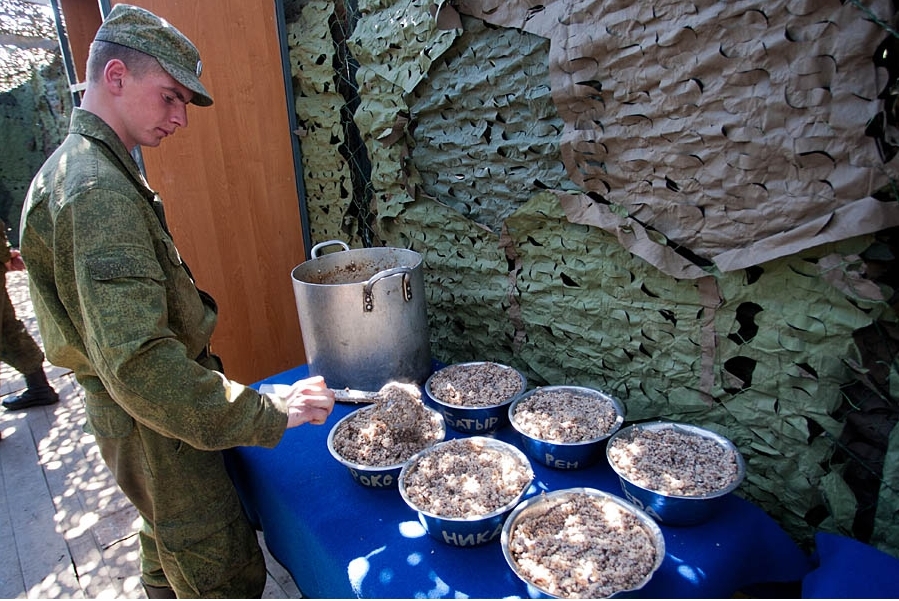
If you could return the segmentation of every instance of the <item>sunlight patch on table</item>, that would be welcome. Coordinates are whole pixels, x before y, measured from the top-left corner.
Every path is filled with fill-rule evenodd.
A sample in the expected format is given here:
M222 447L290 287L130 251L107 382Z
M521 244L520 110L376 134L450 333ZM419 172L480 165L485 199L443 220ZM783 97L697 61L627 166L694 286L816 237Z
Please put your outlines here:
M400 534L406 538L419 538L426 535L427 532L422 524L417 521L406 521L399 524L399 528Z
M347 565L347 572L349 580L354 592L358 595L361 595L362 586L362 582L369 572L371 566L369 560L373 556L386 550L386 546L382 546L365 556L354 559Z

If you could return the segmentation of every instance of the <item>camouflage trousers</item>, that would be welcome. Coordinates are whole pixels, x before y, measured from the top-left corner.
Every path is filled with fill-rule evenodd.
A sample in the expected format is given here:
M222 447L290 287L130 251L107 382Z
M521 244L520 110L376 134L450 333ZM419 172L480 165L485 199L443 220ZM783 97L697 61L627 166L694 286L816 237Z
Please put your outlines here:
M5 281L6 274L4 272L4 284L0 300L0 360L23 374L30 374L41 370L43 366L44 355L41 349L27 330L22 322L18 319L6 288Z
M222 530L195 544L189 549L176 552L165 549L157 538L153 525L145 518L139 533L142 582L154 586L168 587L174 590L178 598L228 599L251 598L261 598L267 578L265 563L253 529L244 517L236 519ZM203 582L211 583L209 576L222 578L216 583L203 589ZM236 549L239 557L247 559L235 563L235 556L230 553Z
M95 435L102 457L113 473L118 484L140 513L143 523L140 533L141 579L149 586L172 588L179 598L261 598L266 582L266 565L254 529L247 519L236 490L227 472L222 452L196 449L179 440L164 436L135 420L108 395L99 391L87 391L85 399L89 430Z

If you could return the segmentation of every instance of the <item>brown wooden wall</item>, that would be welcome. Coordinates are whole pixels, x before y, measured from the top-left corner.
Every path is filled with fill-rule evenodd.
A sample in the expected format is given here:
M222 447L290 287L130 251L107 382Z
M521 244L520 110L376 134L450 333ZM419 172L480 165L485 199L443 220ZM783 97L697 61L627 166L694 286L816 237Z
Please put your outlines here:
M213 338L213 350L222 357L228 377L247 384L306 362L289 272L305 259L296 172L293 159L275 1L219 0L130 0L168 20L197 44L204 66L201 79L215 101L211 108L188 107L188 125L156 148L142 149L149 184L161 194L175 242L201 288L212 294L219 304L219 324ZM74 56L80 56L75 47L85 41L70 38ZM77 10L88 10L81 2Z

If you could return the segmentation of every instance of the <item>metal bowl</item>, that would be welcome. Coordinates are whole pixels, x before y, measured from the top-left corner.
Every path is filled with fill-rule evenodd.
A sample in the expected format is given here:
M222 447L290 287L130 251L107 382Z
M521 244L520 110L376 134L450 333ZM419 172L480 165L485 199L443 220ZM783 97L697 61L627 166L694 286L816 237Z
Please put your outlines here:
M511 425L520 435L524 449L532 457L546 466L558 469L575 469L584 468L594 464L602 456L607 439L621 427L624 421L625 411L621 403L613 397L601 391L579 386L558 385L541 387L522 394L509 405L508 414ZM593 397L599 402L608 403L613 407L616 415L614 423L608 430L593 437L576 442L566 442L536 437L527 431L515 420L518 407L541 392L569 392L580 396Z
M375 409L376 405L369 405L353 411L334 424L329 433L327 440L327 447L333 458L346 467L355 481L363 486L377 489L396 488L399 475L402 468L406 461L386 466L370 466L358 464L348 460L339 454L334 445L335 436L342 424L363 412ZM437 411L429 407L425 407L430 417L438 426L438 433L431 446L443 441L446 435L446 426L442 415Z
M484 361L454 364L443 368L433 373L426 382L424 387L425 397L430 404L443 414L448 426L457 431L468 434L488 434L508 425L508 405L517 397L526 390L527 384L525 376L519 371L511 367L493 362ZM498 403L487 406L469 406L454 404L440 398L431 387L435 379L442 372L453 367L472 368L487 364L496 365L515 374L520 381L520 385L515 392Z
M527 456L513 445L492 438L476 436L467 438L445 441L422 451L409 460L403 468L399 477L399 491L405 503L418 514L419 520L431 537L450 545L461 547L470 547L487 543L499 537L506 517L509 513L525 496L533 482L534 474ZM429 454L438 452L446 445L460 441L469 442L483 447L500 451L525 467L528 476L518 495L503 506L482 515L466 517L454 517L442 516L417 506L414 500L409 496L407 482L411 471L415 469L418 462Z
M505 560L516 576L531 588L548 597L557 598L565 598L564 591L551 592L547 586L538 584L532 580L520 566L511 547L512 538L516 528L525 520L532 517L546 523L548 512L564 503L580 496L591 497L605 503L613 503L636 518L645 530L652 541L655 551L650 568L637 583L630 586L621 585L605 597L625 596L644 587L650 580L662 563L666 554L665 541L660 528L648 514L622 498L596 489L577 487L540 494L520 503L508 516L501 533L501 546ZM587 540L607 553L615 550L607 543L596 543L596 538L588 536ZM560 540L561 536L555 539L563 549L565 540ZM597 526L596 521L591 521L586 524ZM570 591L572 596L579 591ZM582 591L581 597L589 591Z
M624 494L632 502L643 509L661 523L668 525L695 525L706 521L714 515L725 496L735 490L742 482L745 476L745 464L742 456L731 441L711 430L688 424L661 421L636 424L621 429L607 441L606 455L609 464L618 476ZM724 450L733 452L736 463L736 474L728 484L712 492L695 495L681 495L645 487L633 481L615 461L610 453L618 440L631 440L645 431L662 431L668 428L679 433L701 437L719 444Z

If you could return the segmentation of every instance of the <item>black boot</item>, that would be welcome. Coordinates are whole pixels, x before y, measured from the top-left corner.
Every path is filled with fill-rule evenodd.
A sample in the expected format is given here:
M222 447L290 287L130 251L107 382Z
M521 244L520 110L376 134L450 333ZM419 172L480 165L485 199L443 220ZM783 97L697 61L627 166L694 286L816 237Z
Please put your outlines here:
M148 599L176 599L177 597L173 589L169 587L152 586L140 581L144 589Z
M2 405L8 410L18 410L30 407L42 405L49 405L57 403L59 399L57 392L49 385L43 369L42 369L25 376L27 388L23 394L2 402Z

